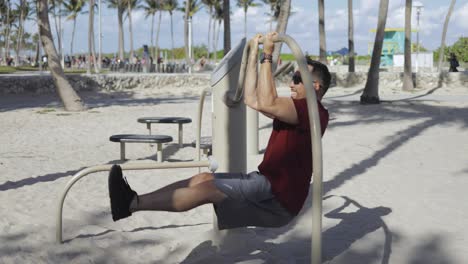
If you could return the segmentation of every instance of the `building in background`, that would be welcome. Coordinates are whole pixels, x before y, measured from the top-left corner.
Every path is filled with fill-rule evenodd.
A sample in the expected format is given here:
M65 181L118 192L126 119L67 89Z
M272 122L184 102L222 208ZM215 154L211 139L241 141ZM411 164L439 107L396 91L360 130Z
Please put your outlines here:
M396 67L402 67L404 64L404 52L405 32L405 28L386 28L385 30L381 58L380 66L383 67L395 66ZM417 55L415 50L412 49L411 54L412 60L412 65L414 68L417 59L419 67L433 67L433 52L421 52ZM374 44L374 42L368 42L368 54L372 55ZM372 29L371 32L375 34L376 29ZM412 32L416 32L418 31L412 28ZM412 48L415 46L412 44Z

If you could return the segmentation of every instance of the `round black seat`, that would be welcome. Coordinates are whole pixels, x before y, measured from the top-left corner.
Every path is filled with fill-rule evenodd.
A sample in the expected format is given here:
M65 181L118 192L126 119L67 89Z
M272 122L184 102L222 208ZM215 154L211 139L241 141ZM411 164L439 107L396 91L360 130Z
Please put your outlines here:
M212 147L212 137L205 136L207 137L201 137L200 140L200 148L203 149L207 149ZM196 147L196 140L195 140L193 141L192 142L192 147Z
M122 142L137 143L139 142L144 143L167 143L172 141L173 140L171 136L163 135L147 135L127 134L120 134L116 135L112 135L109 139L110 141L115 142Z
M191 118L181 117L141 117L143 118L138 118L138 122L141 123L170 123L183 124L190 123L192 122Z
M146 123L150 136L151 134L151 124L177 124L178 126L178 139L179 147L183 147L183 125L192 122L191 118L183 117L143 117L136 120L140 123Z
M200 138L200 149L202 149L204 154L207 155L211 155L212 151L212 137L206 136ZM196 140L195 140L191 142L192 147L196 148Z
M162 144L170 142L173 140L171 136L163 135L150 135L130 134L119 134L110 136L109 140L113 142L119 142L120 146L121 160L124 161L125 159L125 143L157 143L157 158L159 162L162 162L163 160Z

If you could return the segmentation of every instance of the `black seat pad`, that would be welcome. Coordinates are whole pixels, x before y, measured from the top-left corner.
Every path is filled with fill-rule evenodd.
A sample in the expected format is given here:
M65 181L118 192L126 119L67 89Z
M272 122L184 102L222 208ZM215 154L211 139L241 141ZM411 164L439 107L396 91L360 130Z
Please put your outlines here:
M191 118L181 117L141 117L143 118L138 118L138 122L141 123L176 123L181 124L190 123L192 122Z
M120 134L116 135L112 135L109 139L110 141L115 142L134 142L153 143L165 143L170 142L173 140L171 136L163 135L149 135L129 134Z

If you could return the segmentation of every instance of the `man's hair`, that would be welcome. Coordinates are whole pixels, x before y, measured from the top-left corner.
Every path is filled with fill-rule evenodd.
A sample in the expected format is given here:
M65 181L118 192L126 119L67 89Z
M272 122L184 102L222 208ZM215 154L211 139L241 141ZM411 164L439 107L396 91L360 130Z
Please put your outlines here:
M322 96L326 93L330 85L331 79L331 75L329 71L327 66L320 62L312 59L308 56L306 56L306 60L307 64L313 67L312 73L314 77L318 79L319 83L320 83Z

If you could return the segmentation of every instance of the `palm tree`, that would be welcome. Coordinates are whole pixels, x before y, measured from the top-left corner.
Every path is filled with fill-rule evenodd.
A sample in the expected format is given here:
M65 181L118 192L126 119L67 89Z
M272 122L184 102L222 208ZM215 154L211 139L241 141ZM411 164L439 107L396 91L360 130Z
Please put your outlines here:
M207 50L208 54L207 55L208 60L210 59L211 49L211 38L212 30L211 32L212 19L214 15L214 7L216 3L216 0L202 0L203 4L208 7L209 21L208 25L208 29ZM213 33L214 35L214 32Z
M155 58L155 52L153 39L154 33L154 18L157 11L159 10L157 1L155 0L145 0L145 4L147 4L140 7L145 11L145 18L148 18L146 17L151 16L151 46L153 47L152 52L152 57Z
M405 45L404 52L404 67L403 86L403 90L413 90L414 87L413 82L412 74L411 57L411 22L412 4L412 0L406 0L405 13L405 40L404 47Z
M123 61L124 59L124 40L123 19L123 15L125 11L124 2L124 0L108 0L109 5L107 6L110 8L115 8L117 9L118 29L119 32L118 37L118 49L119 59Z
M70 53L72 57L74 54L73 52L74 38L76 27L76 20L79 14L84 13L82 12L84 5L85 7L85 0L69 0L68 2L64 2L64 5L66 10L69 14L67 18L67 20L73 20L72 36L70 44Z
M61 19L63 14L62 6L63 0L49 0L50 8L50 10L54 19L55 23L54 22L55 28L57 41L58 49L58 53L61 59L63 57L62 44L63 31Z
M379 95L378 91L379 85L379 74L380 62L382 50L384 34L385 26L387 18L389 0L380 0L378 22L377 29L370 66L366 83L363 93L360 99L361 104L376 104L380 103Z
M444 26L442 35L441 44L439 51L438 71L439 72L441 72L442 68L442 61L444 56L445 42L446 34L448 26L448 25L456 0L452 0L450 4L449 8L444 24Z
M54 45L53 38L51 32L48 14L47 0L39 0L36 2L37 6L37 13L40 36L44 49L49 59L48 61L55 85L59 96L64 105L65 111L83 111L85 108L81 99L72 87L66 78Z
M25 48L29 50L31 49L31 43L27 41L31 39L31 33L25 32L24 27L24 23L28 20L32 20L31 16L33 11L34 11L31 5L28 3L24 4L24 2L22 6L23 11L18 9L16 13L17 13L18 23L16 27L16 31L13 32L11 39L14 49L16 55L14 60L16 61L15 65L21 65L20 57L21 51ZM17 6L21 9L21 4ZM20 20L23 21L20 26Z
M191 56L189 53L189 19L191 19L190 13L191 1L192 0L186 0L185 2L184 0L183 6L181 9L182 12L184 12L184 35L185 53L185 57L187 65L190 65L191 61L190 60Z
M223 11L224 27L224 55L225 55L230 51L231 47L231 39L230 20L230 0L223 0L223 7L224 13Z
M282 0L281 2L280 9L277 20L276 31L277 32L283 35L286 31L289 18L291 14L290 10L291 8L291 0ZM278 42L280 43L275 43L275 48L273 54L273 71L275 71L277 66L277 62L279 58L281 52L282 42Z
M270 13L267 13L270 17L269 23L270 21L270 27L269 31L272 31L272 25L273 21L276 21L279 15L280 11L281 1L283 0L262 0L265 4L270 5Z
M156 0L157 2L157 8L159 11L158 23L156 37L156 53L158 57L159 55L159 40L160 28L162 16L163 6L165 4L161 2L164 0Z
M219 37L219 33L221 25L222 21L223 23L224 16L223 11L224 13L223 6L221 3L222 0L218 0L216 3L215 8L214 19L215 21L213 27L213 40L214 60L216 64L217 58L217 50ZM216 20L218 23L218 28L216 33L216 31Z
M171 57L173 62L174 60L174 43L173 24L173 12L178 9L178 4L177 0L166 0L164 3L164 10L168 11L170 15L171 25L171 50L172 55Z
M325 27L325 23L324 4L324 0L318 0L319 20L319 37L320 47L319 60L323 63L327 63L326 52L326 44Z
M5 45L3 58L4 56L5 60L10 57L10 42L11 28L15 20L13 15L11 11L11 5L10 0L6 0L2 5L1 10L2 8L2 12L1 21L3 26L5 27L3 31L4 35L4 45Z
M127 14L129 21L129 27L130 41L129 39L130 45L130 58L131 60L134 56L133 39L132 14L132 9L133 9L137 6L138 2L138 0L123 0L126 1L127 7Z
M184 13L185 13L184 18L184 36L185 48L187 65L191 63L189 59L192 56L189 56L189 47L188 40L190 36L188 34L188 29L189 25L188 24L189 19L191 20L194 14L201 10L202 6L199 0L189 0L183 2L183 6L179 10Z
M24 24L27 17L29 17L30 13L30 8L29 3L25 0L20 0L19 5L17 5L17 6L19 13L18 20L17 37L16 50L16 54L15 58L16 64L14 65L19 65L20 61L19 55L21 51L23 42L24 28Z
M255 7L260 5L256 3L255 4L255 0L237 0L237 6L242 8L244 12L244 37L247 38L247 12L249 7Z
M99 71L96 61L95 49L94 30L94 17L95 1L93 0L89 0L90 2L89 6L90 6L89 14L88 35L88 60L87 73L90 74L91 72L91 64L93 64L95 69L95 72L98 73Z
M349 62L348 67L348 71L351 72L355 72L355 61L354 54L355 56L354 47L354 36L353 15L353 0L348 0L348 50Z

